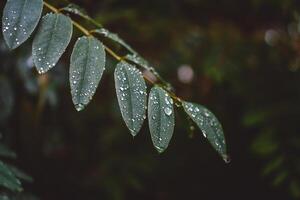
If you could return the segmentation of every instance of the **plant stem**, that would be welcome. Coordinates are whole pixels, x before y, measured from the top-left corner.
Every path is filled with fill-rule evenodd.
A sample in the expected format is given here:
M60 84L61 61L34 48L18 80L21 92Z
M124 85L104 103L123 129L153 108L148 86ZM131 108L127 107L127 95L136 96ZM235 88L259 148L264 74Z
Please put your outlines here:
M182 104L182 100L178 97L177 98L176 94L169 89L168 86L169 83L163 79L162 78L155 70L154 72L156 73L150 72L164 85L161 85L178 104L180 105ZM95 37L92 34L92 32L88 30L75 21L71 19L73 25L79 30L87 36L91 37ZM118 55L111 49L105 45L104 46L105 50L113 57L118 61L122 61L127 62L124 58ZM60 13L60 10L56 8L50 4L45 1L43 1L44 5L50 10L56 13ZM151 80L145 76L144 75L144 79L148 82L153 85L157 84Z

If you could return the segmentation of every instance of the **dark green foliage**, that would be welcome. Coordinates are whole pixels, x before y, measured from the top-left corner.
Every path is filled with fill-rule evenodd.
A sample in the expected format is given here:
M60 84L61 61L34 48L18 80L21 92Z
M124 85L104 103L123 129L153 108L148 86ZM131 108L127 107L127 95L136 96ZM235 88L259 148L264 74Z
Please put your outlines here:
M22 191L21 183L16 176L11 170L8 166L6 166L1 160L0 163L0 185L4 187L13 191L18 191L18 192Z

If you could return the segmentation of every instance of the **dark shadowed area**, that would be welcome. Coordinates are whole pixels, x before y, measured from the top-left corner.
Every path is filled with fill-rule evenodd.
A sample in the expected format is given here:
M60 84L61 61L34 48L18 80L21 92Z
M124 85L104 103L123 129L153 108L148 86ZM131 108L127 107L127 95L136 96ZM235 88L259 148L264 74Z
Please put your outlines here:
M146 120L140 133L133 139L122 120L116 96L113 72L117 62L111 56L108 60L106 69L94 98L85 110L79 113L75 110L70 93L69 72L70 56L75 40L83 34L76 29L70 45L58 65L44 75L39 75L34 67L31 55L32 38L14 51L9 51L1 35L0 44L0 127L1 141L17 153L17 158L6 160L22 169L33 178L34 182L23 182L24 192L28 197L20 199L63 200L94 200L98 199L127 200L167 200L200 199L210 200L225 199L242 200L264 199L283 200L300 199L300 0L294 0L153 0L149 1L121 0L72 0L106 28L116 33L153 64L159 73L174 86L177 95L183 99L198 103L210 109L222 123L231 160L229 164L225 163L203 136L200 130L193 127L181 110L177 109L175 131L168 149L160 155L153 147ZM109 41L102 41L122 56L126 55L123 49ZM76 16L70 16L91 30L93 25ZM64 1L47 0L58 8L67 5ZM1 16L6 1L0 1ZM43 13L50 12L45 7Z

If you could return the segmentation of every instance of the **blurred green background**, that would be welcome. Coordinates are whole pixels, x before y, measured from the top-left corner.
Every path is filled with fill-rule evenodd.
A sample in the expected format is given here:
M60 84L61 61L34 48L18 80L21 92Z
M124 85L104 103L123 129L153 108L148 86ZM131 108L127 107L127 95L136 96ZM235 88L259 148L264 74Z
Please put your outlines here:
M122 120L117 103L112 72L115 62L111 60L94 98L85 111L77 113L72 104L68 80L69 57L74 40L58 66L45 75L39 76L33 66L31 55L31 41L27 42L15 51L9 52L1 37L0 48L0 126L1 140L17 152L18 158L14 162L34 178L34 183L25 183L25 193L31 193L43 200L78 199L146 200L207 199L300 199L300 48L300 1L296 0L153 0L149 1L123 0L76 0L72 1L85 8L88 13L112 31L116 32L152 63L161 74L175 86L176 93L184 99L194 101L206 106L216 114L223 125L232 162L226 165L205 139L199 130L191 131L191 127L183 113L177 112L175 133L170 145L165 153L159 156L152 145L147 123L137 137L133 140ZM63 5L62 1L48 0L55 5ZM0 9L2 13L5 1L0 1Z

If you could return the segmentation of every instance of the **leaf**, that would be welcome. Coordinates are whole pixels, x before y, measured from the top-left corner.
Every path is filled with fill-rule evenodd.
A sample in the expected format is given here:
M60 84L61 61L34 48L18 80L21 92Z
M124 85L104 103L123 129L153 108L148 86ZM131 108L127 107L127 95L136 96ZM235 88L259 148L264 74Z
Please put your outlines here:
M15 158L17 157L15 153L5 145L0 143L0 156L10 158Z
M43 5L43 0L8 0L3 11L2 24L2 29L4 38L6 43L10 49L15 49L27 40L30 36L36 27L38 23L41 16Z
M90 17L84 9L75 4L71 3L69 4L65 7L60 10L62 10L79 16L94 24L94 25L98 27L102 27L102 25Z
M6 164L6 166L8 166L13 174L18 178L28 182L33 182L33 178L21 170L14 166L9 164Z
M79 111L83 110L92 98L96 90L101 79L103 73L105 69L105 61L106 63L105 50L103 44L94 37L89 37L83 36L77 40L72 53L71 57L70 76L70 80L72 99L76 109Z
M146 89L146 85L141 72L134 66L122 61L117 64L114 75L115 79L115 84L118 101L122 116L124 120L132 135L136 136L142 126L143 122L146 117L145 112L146 114L146 102L147 96Z
M102 29L97 29L92 32L94 32L104 36L104 37L108 38L113 41L119 44L124 47L129 51L132 53L136 54L136 52L122 39L116 34L111 32L108 30L104 28L100 28Z
M0 185L1 185L13 191L22 191L21 183L16 177L10 169L10 168L5 165L1 160L0 163Z
M224 135L222 127L220 123L214 115L214 114L204 107L200 105L188 102L183 102L183 106L185 111L197 125L201 130L203 134L209 141L212 145L224 159L226 161L230 161L227 159L229 159L226 151L226 147Z
M173 101L166 91L161 88L156 86L151 89L148 102L148 115L149 125L152 141L155 147L159 153L161 153L166 150L172 137L175 125L174 120L174 114Z
M32 48L33 60L39 73L44 73L56 65L58 61L66 49L70 41L72 36L73 28L72 23L70 18L61 14L55 14L51 13L44 16L42 20L41 24L36 35L34 39Z
M149 63L143 58L139 55L137 54L129 54L124 57L129 61L133 62L133 63L138 65L144 68L145 69L146 69L153 72L154 71L153 67L150 67Z

